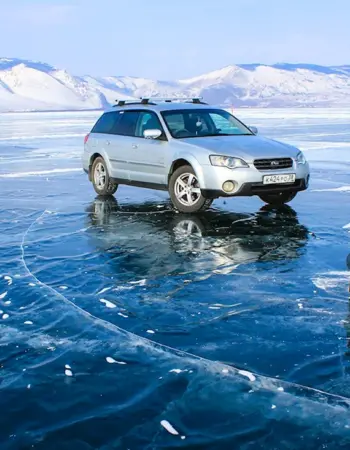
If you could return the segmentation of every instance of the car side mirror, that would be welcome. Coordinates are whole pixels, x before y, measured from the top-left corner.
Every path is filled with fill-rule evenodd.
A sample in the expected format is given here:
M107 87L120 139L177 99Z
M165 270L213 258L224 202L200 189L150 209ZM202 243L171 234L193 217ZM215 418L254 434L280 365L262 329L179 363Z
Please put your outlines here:
M144 131L143 135L145 139L157 139L162 135L162 131L158 129L149 129Z
M258 131L257 127L253 126L249 126L249 128L252 132L252 133L256 135L257 133L258 135Z

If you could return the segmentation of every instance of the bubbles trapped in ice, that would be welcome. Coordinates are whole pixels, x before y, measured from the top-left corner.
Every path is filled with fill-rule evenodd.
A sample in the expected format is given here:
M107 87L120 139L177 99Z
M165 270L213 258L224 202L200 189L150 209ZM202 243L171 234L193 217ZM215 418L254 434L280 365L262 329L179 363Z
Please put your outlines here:
M5 301L4 304L6 305L10 305L11 303L11 301L9 300L7 301Z
M69 377L72 377L73 375L72 371L68 369L65 370L65 375Z
M27 284L32 287L36 286L36 284L31 282L32 283Z
M150 334L155 334L155 331L151 330L147 330L146 332Z
M120 312L118 312L118 315L125 318L128 318L128 316Z
M64 290L68 289L68 287L66 286L59 286L59 289Z
M4 299L6 297L7 293L7 291L1 294L0 295L0 299Z
M33 325L33 322L29 320L28 320L24 322L24 324L29 325Z
M9 318L9 315L7 314L3 314L2 319L5 320Z
M272 409L276 409L276 405L272 405L271 408Z
M65 369L71 370L71 366L67 364L65 365Z
M225 374L229 373L229 370L227 368L223 368L225 369L222 369L222 373L226 373Z

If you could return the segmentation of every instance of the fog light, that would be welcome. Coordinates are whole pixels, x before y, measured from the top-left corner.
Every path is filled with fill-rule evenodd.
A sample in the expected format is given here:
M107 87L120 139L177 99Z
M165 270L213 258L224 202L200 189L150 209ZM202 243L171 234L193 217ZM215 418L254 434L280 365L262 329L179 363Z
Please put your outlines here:
M222 187L225 192L229 193L233 191L235 187L235 184L231 181L227 181L225 182L224 182Z

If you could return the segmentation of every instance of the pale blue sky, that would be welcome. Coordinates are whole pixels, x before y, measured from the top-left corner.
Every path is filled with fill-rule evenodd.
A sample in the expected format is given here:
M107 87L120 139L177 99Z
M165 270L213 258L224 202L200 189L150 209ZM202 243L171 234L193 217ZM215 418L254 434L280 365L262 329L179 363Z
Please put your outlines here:
M350 63L350 25L350 0L136 0L0 0L0 56L15 57L44 61L77 74L108 75L130 75L164 79L175 79L193 76L236 63L247 63L304 62L328 65Z

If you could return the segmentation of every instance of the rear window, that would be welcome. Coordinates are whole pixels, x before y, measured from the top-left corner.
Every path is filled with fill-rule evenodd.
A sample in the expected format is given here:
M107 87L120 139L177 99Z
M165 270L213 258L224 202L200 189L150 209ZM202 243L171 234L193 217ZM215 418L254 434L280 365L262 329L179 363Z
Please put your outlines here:
M119 112L107 112L109 113L104 113L98 120L93 128L91 132L93 133L112 134L113 134L116 126L120 118L120 116Z

